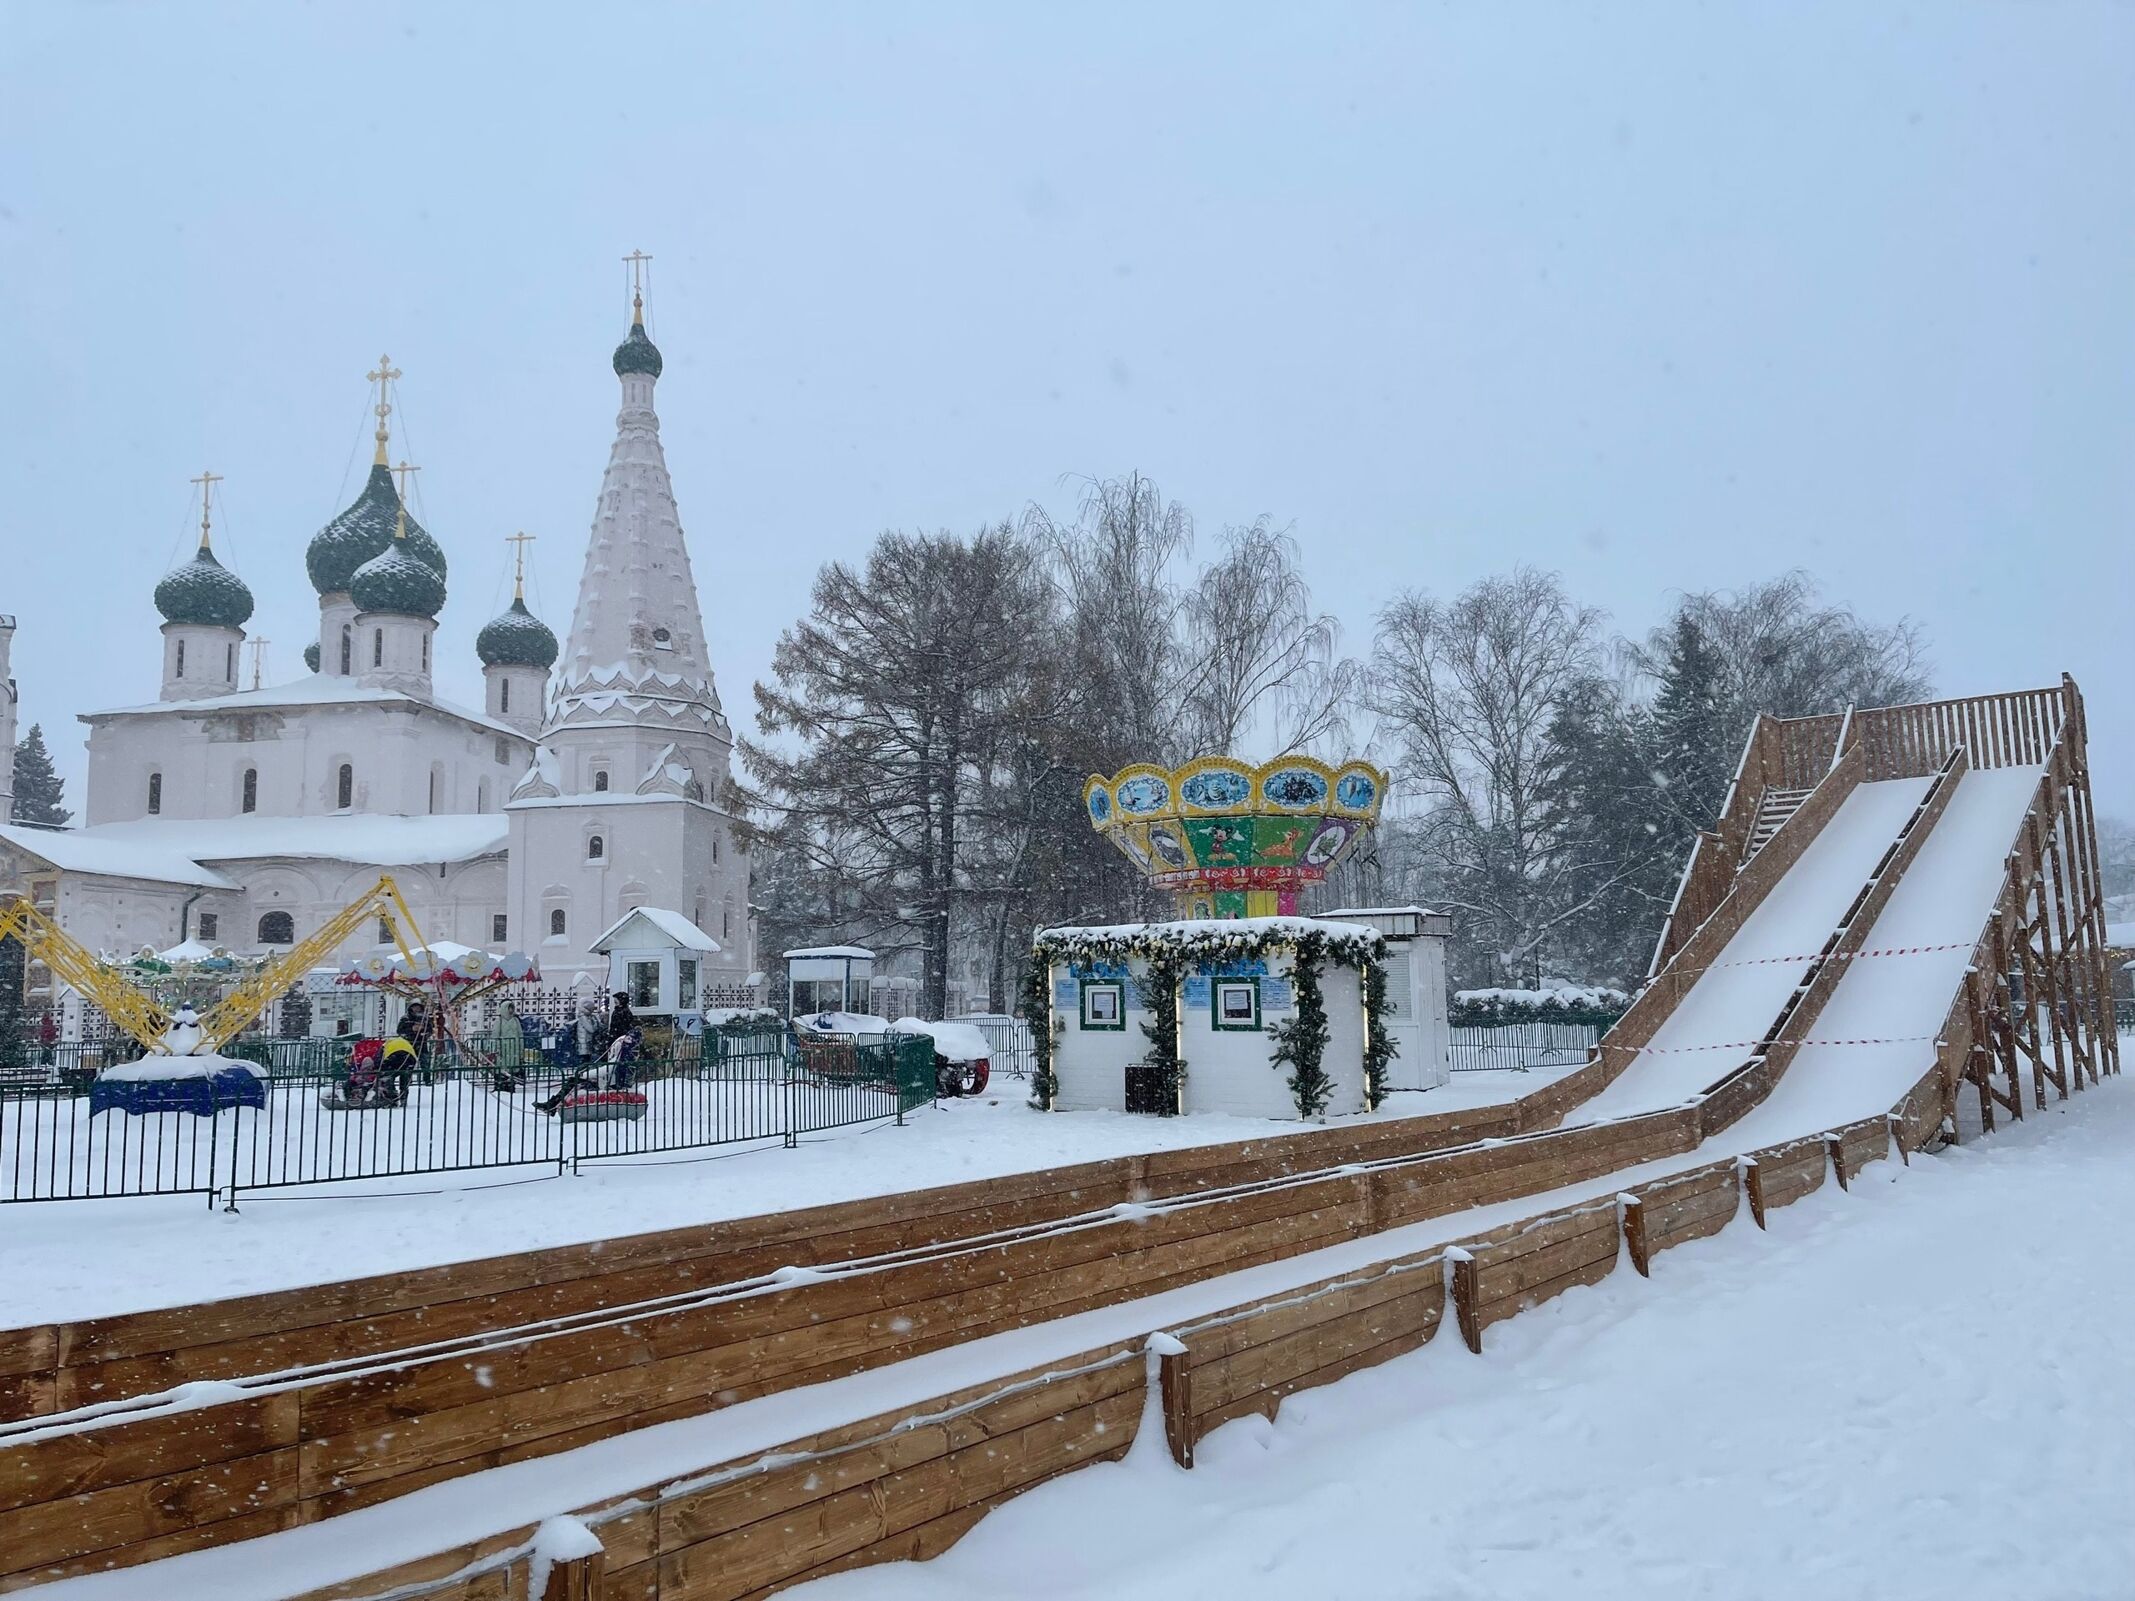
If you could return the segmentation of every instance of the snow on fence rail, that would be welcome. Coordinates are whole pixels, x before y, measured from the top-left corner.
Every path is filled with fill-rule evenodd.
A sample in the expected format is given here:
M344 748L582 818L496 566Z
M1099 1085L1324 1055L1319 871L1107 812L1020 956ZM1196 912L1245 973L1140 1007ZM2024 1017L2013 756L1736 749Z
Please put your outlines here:
M685 1038L672 1050L629 1064L628 1084L645 1102L636 1121L574 1121L542 1111L541 1104L586 1081L593 1068L497 1048L498 1041L470 1041L441 1055L370 1104L348 1107L345 1041L257 1042L265 1073L263 1106L225 1106L213 1112L130 1112L94 1099L95 1072L54 1065L43 1083L0 1085L0 1202L191 1194L234 1202L242 1192L324 1183L387 1180L434 1173L531 1166L564 1170L591 1161L778 1138L901 1115L934 1095L933 1055L922 1040L848 1045L831 1054L792 1051L782 1032Z

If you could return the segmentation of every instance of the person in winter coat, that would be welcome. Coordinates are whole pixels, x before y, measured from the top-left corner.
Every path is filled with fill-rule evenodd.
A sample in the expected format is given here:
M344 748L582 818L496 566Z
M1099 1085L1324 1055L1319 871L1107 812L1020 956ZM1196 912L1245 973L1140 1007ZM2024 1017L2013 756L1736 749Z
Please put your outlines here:
M613 1006L608 1019L607 1033L611 1041L635 1031L638 1025L630 1005L627 992L618 991L613 994Z
M599 1001L590 998L582 1004L575 1026L575 1042L577 1059L582 1062L596 1059L605 1047L605 1028Z

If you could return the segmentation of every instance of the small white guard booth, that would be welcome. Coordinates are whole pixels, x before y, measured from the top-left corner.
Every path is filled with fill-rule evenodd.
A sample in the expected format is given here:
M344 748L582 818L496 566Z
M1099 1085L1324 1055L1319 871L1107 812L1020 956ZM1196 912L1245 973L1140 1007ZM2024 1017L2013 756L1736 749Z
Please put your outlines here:
M1270 1027L1296 1016L1298 936L1316 932L1324 949L1318 977L1328 1033L1320 1064L1329 1081L1323 1117L1367 1111L1365 963L1382 960L1387 949L1377 929L1292 916L1048 929L1039 935L1035 951L1046 964L1053 1043L1054 1110L1105 1109L1163 1114L1213 1112L1261 1118L1299 1118L1289 1064L1273 1060L1278 1041ZM1184 1065L1173 1084L1151 1063L1157 1049L1146 1029L1159 1013L1153 970L1160 961L1172 968L1176 1058Z
M633 1012L649 1016L667 1016L700 1011L703 977L709 958L722 951L718 942L678 911L643 906L627 913L589 945L591 952L608 956L610 963L609 990L627 993Z
M792 1017L829 1013L869 1014L875 952L858 946L822 946L785 951Z
M1400 1051L1387 1068L1389 1089L1422 1090L1445 1086L1451 1079L1445 953L1452 930L1450 915L1415 906L1334 909L1319 915L1322 920L1371 926L1386 938L1387 1004L1385 1022Z

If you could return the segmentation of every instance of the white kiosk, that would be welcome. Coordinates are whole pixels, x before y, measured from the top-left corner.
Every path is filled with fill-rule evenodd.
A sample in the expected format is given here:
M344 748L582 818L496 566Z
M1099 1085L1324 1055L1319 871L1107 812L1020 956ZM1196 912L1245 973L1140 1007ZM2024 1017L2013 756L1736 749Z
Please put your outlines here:
M627 993L632 1011L649 1016L668 1016L701 1010L702 982L709 958L721 952L720 944L681 913L663 908L641 907L626 913L590 944L591 952L609 956L609 990Z
M828 1013L867 1014L875 953L863 947L842 945L796 949L785 952L790 995L790 1014L793 1018Z
M1378 930L1386 939L1387 1007L1386 1026L1400 1048L1390 1065L1386 1076L1391 1090L1422 1090L1444 1086L1450 1079L1448 1008L1444 954L1451 931L1451 916L1413 905L1404 907L1341 908L1318 914L1325 921L1369 926Z

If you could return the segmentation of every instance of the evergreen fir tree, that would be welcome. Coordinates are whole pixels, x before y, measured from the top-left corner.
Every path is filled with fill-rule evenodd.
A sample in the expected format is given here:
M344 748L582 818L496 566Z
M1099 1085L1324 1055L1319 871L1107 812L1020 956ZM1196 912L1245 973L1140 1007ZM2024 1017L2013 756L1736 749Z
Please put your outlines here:
M63 784L53 765L42 734L41 725L33 723L13 752L13 796L12 821L63 827L73 814L63 806Z
M1663 808L1673 825L1668 831L1685 843L1698 830L1712 826L1724 802L1729 773L1743 733L1735 727L1727 693L1725 661L1687 610L1677 612L1653 708L1655 782L1662 787Z

